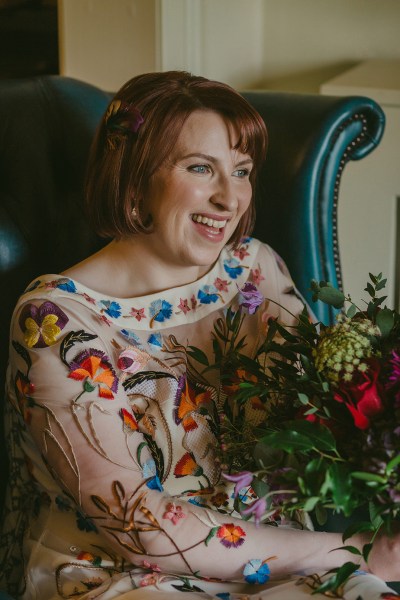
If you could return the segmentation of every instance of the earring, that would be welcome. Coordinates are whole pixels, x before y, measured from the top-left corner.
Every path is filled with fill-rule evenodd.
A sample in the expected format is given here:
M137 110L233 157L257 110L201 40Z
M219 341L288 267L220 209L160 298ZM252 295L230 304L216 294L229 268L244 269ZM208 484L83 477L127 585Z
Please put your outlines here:
M131 212L131 214L132 220L136 220L137 218L137 213L136 208L133 208Z

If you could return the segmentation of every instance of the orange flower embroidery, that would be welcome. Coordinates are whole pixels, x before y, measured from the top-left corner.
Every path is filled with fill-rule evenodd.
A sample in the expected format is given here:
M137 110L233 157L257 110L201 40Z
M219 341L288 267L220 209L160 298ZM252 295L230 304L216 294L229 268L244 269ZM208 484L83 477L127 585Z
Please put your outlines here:
M68 377L79 381L84 381L84 391L89 392L93 391L98 386L98 396L108 399L113 399L118 387L118 381L113 368L108 358L103 351L93 349L89 349L82 352L76 356L74 360L70 363L70 372Z

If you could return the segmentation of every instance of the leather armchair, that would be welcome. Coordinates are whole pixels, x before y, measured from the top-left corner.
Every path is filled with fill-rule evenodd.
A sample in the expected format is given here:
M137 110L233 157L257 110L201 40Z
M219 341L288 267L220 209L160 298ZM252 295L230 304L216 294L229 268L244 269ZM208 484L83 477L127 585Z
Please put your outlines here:
M8 351L8 328L11 312L18 296L33 278L44 273L58 273L98 249L104 242L91 232L82 212L82 184L89 147L96 126L110 99L110 94L83 82L61 76L46 76L31 79L0 81L0 260L1 294L0 329L1 334L0 355L1 381L4 375ZM258 213L255 236L271 244L285 259L300 290L307 300L311 299L309 284L311 279L328 280L341 286L340 259L337 232L337 209L340 179L344 167L348 161L361 159L378 145L384 130L384 113L374 101L363 97L342 98L270 92L249 92L244 94L263 116L269 129L269 152L257 192ZM318 304L313 307L319 319L327 323L333 320L334 313L328 306ZM1 440L3 457L5 440Z

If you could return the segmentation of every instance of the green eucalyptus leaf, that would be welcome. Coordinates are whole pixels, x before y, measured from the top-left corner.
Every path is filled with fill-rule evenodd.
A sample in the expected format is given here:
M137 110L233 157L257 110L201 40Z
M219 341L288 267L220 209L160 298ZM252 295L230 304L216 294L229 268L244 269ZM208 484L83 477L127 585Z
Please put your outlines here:
M253 478L251 485L252 488L259 498L261 498L265 496L270 490L269 486L263 481L257 478Z
M346 316L352 319L357 312L357 307L353 304L351 304L348 309L346 313Z
M394 316L394 312L388 308L384 308L377 313L376 318L376 324L379 328L383 337L387 337L393 328L395 320Z

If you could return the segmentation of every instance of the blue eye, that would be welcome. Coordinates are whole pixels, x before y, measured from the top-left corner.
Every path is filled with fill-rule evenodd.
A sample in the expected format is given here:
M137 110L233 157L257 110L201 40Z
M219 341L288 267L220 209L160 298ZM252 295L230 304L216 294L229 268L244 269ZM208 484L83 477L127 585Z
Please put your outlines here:
M247 177L251 174L250 173L249 169L239 169L235 171L233 173L236 177L243 178Z
M201 164L199 165L190 165L192 166L188 167L188 170L199 174L206 174L210 172L211 170L209 165L205 165Z

